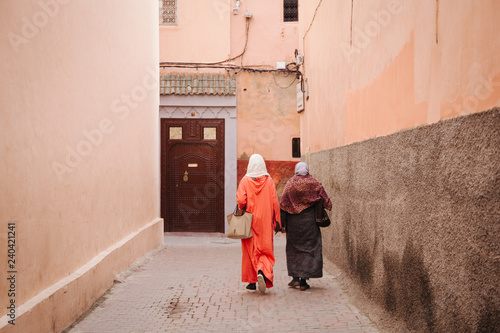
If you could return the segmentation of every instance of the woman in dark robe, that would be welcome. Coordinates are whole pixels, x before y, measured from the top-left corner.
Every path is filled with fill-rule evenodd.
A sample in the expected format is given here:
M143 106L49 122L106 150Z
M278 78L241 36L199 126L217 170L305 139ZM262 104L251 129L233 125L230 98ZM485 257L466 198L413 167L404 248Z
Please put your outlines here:
M331 210L332 206L331 201L321 183L310 175L308 165L303 162L299 162L295 168L295 176L289 179L284 189L280 202L282 226L286 229L286 251L288 275L294 277L288 285L293 288L300 286L300 290L303 291L310 288L306 280L310 278L318 278L322 277L323 264L321 231L315 220L315 203L321 199L324 199L324 208Z

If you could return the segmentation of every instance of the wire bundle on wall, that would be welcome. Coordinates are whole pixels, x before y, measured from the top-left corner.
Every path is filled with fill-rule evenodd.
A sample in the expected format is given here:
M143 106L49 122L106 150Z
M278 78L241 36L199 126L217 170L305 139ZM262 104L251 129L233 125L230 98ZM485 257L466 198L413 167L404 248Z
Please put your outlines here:
M286 65L284 69L265 69L260 67L268 67L265 65L243 66L243 57L247 49L249 32L250 21L247 17L245 31L245 44L243 50L239 55L217 62L160 62L159 67L162 68L180 68L199 69L203 68L224 69L228 71L234 71L236 74L241 71L256 73L274 73L273 77L276 85L281 88L285 89L291 86L295 80L291 84L286 87L280 86L276 81L276 76L283 72L287 78L290 74L294 74L297 79L301 78L302 74L299 69L299 65L293 62ZM240 57L240 65L228 63Z

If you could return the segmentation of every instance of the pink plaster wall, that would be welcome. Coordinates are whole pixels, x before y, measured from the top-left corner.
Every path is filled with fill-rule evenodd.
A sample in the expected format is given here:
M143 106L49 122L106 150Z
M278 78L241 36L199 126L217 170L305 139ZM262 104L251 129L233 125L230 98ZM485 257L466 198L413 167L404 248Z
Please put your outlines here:
M0 247L6 251L7 222L16 222L16 253L17 287L15 301L19 306L57 282L73 273L98 254L159 217L158 97L158 3L115 0L107 1L25 1L1 1L0 6L2 17L0 24L0 112L1 118L0 151L2 201L0 199ZM160 245L163 238L153 234L148 240L146 248L134 247L121 253L129 261ZM2 272L8 271L5 254L0 262ZM0 295L0 304L8 304L7 295L3 291ZM0 279L0 290L6 290L6 279ZM44 310L50 313L58 310L55 306ZM118 269L127 269L125 261ZM1 315L6 314L6 307L2 306ZM85 287L77 292L85 293Z
M235 63L247 65L266 65L265 68L276 68L276 61L286 61L287 63L295 61L294 51L298 48L298 22L283 22L283 1L255 0L241 0L242 4L237 15L231 14L231 55L235 56L239 54L243 51L245 43L245 33L246 19L244 15L247 12L252 13L252 17L249 21L249 34L246 52L242 59L238 59ZM231 1L231 13L235 6L235 1Z
M381 0L362 3L350 0L335 2L323 1L314 15L318 2L300 1L300 49L305 55L305 77L308 83L309 95L301 120L302 148L312 152L348 144L418 126L434 123L440 120L483 111L500 105L500 40L496 36L500 26L496 17L500 4L496 0L458 2L450 0L424 1ZM351 31L351 5L353 7Z
M252 17L249 21L249 35L244 55L232 61L234 65L257 66L263 69L275 69L278 61L291 62L295 61L294 53L298 46L298 22L283 22L283 3L279 1L253 0L249 1L243 0L237 14L232 14L235 7L235 0L221 0L215 1L189 0L178 2L179 25L172 27L160 26L160 60L172 62L211 62L224 60L238 55L244 50L246 39L246 23L245 12L252 12ZM237 75L238 157L243 158L257 152L269 159L277 161L293 161L291 151L291 138L300 136L299 119L296 110L296 82L291 75L262 73L262 74L239 71ZM175 68L163 70L167 72L215 72L224 70L212 69L198 69Z
M293 75L288 75L273 73L265 74L240 72L237 76L238 145L238 158L243 159L247 158L254 153L259 153L268 160L283 161L293 161L291 147L292 138L300 136L298 115L296 111L296 82ZM275 69L278 61L289 63L295 61L295 51L298 47L298 22L283 22L283 3L279 1L252 0L254 1L243 1L237 15L232 14L231 23L231 56L237 56L244 50L245 42L246 12L252 13L252 17L249 21L248 40L245 53L242 58L235 59L235 64L248 66L257 65L264 69ZM235 2L231 3L234 10Z
M224 60L230 57L230 38L229 34L230 26L230 0L218 0L214 1L198 0L183 0L178 2L178 24L175 26L160 26L159 34L160 48L160 61L177 62L214 62Z
M273 73L259 74L242 72L238 74L237 89L238 134L237 151L239 160L245 160L255 153L261 154L266 160L283 161L299 160L292 158L292 138L300 136L299 129L299 116L296 110L296 96L294 76L285 77L283 74L277 75ZM279 88L289 86L293 82L291 87L287 89Z
M209 62L220 61L239 54L243 51L245 43L245 29L246 23L245 12L251 12L253 16L250 21L247 49L243 58L243 65L266 65L275 68L277 61L285 61L289 62L294 60L294 52L298 45L298 22L283 22L283 4L279 1L270 2L265 0L242 1L238 14L232 14L235 7L235 1L229 0L206 1L202 0L184 0L178 2L178 24L174 26L160 26L159 40L160 44L160 61L195 62ZM239 57L234 63L241 64Z

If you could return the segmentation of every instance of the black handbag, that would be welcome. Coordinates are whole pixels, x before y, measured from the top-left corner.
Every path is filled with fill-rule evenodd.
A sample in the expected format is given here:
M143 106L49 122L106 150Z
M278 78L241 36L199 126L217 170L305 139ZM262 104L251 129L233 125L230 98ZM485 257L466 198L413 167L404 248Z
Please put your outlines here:
M328 227L331 223L331 222L327 213L325 209L324 208L324 199L320 198L315 204L315 218L316 224L320 227Z

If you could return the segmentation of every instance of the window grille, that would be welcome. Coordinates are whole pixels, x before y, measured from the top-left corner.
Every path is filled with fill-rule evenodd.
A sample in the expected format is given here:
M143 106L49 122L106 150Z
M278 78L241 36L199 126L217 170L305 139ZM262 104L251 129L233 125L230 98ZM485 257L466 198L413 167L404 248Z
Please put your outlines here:
M294 22L298 21L298 0L284 0L284 11L283 9L284 17L284 21L287 22Z
M159 21L160 25L176 25L177 23L177 0L159 0Z

